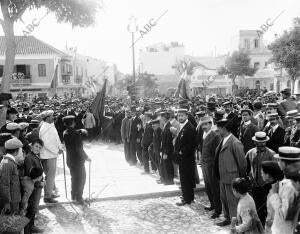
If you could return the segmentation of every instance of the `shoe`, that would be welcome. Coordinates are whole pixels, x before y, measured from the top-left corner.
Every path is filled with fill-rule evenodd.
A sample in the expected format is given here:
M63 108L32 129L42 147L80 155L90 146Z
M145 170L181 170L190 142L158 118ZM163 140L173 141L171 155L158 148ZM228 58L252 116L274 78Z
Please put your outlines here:
M77 201L79 205L86 206L88 205L88 203L82 199L78 199Z
M71 195L71 199L72 201L76 201L77 200L77 196L73 195Z
M56 198L60 197L60 195L58 194L53 193L52 195L51 193L51 198L55 199Z
M222 227L227 226L231 224L230 220L227 220L227 219L221 222L217 223L216 224L216 225Z
M214 209L214 208L210 206L206 206L205 205L204 210L209 211L215 210Z
M44 198L44 202L47 203L52 203L53 204L58 202L58 201L52 198Z
M184 201L182 201L175 204L178 206L183 206L185 205L192 204Z
M44 229L41 229L35 226L34 225L31 229L31 233L43 233L44 231Z
M213 213L210 218L213 219L219 218L220 214L214 213Z
M155 181L159 184L160 184L164 183L160 180Z

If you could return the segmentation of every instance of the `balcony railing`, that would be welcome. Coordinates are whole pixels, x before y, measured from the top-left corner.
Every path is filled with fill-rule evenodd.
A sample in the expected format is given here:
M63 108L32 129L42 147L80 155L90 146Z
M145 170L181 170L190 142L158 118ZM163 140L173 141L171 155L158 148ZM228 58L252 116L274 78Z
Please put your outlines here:
M31 76L24 76L24 78L20 79L13 79L11 80L11 84L14 86L30 86L32 82Z

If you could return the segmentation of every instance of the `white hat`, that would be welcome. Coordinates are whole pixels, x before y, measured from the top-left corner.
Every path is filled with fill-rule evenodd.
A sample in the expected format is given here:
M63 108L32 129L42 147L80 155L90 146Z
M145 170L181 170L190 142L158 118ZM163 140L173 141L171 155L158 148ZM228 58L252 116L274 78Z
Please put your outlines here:
M54 113L54 111L52 110L45 110L47 111L42 111L44 112L40 113L39 117L42 119L44 119L48 117L53 115Z

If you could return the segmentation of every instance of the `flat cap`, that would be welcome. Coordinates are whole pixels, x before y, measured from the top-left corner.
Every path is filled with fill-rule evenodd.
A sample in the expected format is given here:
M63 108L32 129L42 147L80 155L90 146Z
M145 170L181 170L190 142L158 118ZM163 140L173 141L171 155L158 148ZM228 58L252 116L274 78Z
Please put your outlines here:
M19 130L17 129L21 130L21 126L17 123L11 122L12 123L8 123L6 126L6 129L10 131Z
M5 149L18 149L22 147L23 147L23 145L21 141L15 137L13 137L13 138L6 141L5 144Z

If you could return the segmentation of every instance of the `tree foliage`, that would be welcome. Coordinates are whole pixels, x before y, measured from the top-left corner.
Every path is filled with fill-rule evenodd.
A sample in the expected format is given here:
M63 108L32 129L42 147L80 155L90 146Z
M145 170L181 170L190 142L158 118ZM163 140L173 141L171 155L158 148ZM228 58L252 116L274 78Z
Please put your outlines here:
M250 66L250 60L251 60L248 54L243 51L235 51L235 52L225 60L225 66L222 66L218 68L218 74L221 75L227 75L232 79L234 86L235 84L235 79L239 76L244 76L244 75L248 76L252 76L255 74L256 70L255 68Z
M269 45L269 49L272 51L272 55L271 61L275 63L278 67L283 68L286 70L290 78L293 82L293 84L300 74L300 18L294 18L294 25L292 29L288 31L285 31L282 35Z

